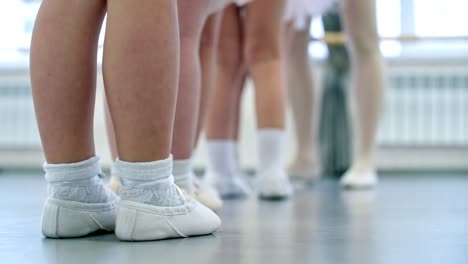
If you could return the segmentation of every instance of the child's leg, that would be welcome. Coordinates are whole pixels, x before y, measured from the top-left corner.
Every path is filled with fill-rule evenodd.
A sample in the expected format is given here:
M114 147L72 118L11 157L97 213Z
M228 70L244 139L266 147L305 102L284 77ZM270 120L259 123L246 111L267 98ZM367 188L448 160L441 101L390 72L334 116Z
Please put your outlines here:
M233 83L239 74L242 63L242 40L241 19L238 8L234 5L230 5L224 11L221 26L221 30L218 48L218 54L216 63L217 73L215 87L213 91L213 95L207 117L205 128L205 133L208 140L229 140L233 138L232 132L234 123L233 116L233 110L236 106L234 101L231 100L234 94Z
M289 196L292 190L283 166L286 149L285 117L286 113L286 95L285 82L283 42L282 38L284 22L283 17L286 2L282 0L256 0L247 5L245 22L246 32L246 42L245 51L247 66L255 84L256 94L256 106L258 129L258 157L259 161L258 170L260 195L266 198L280 198Z
M238 8L234 5L231 5L225 9L222 21L220 37L218 48L216 85L213 92L213 96L207 116L205 131L207 139L208 163L206 177L216 185L222 196L226 197L239 196L245 196L248 192L247 185L238 176L236 166L236 151L234 141L234 133L236 114L235 112L238 107L238 103L236 100L236 90L239 85L242 65L242 26L240 13Z
M103 68L106 93L116 134L119 158L128 161L147 161L160 160L168 157L171 152L172 130L178 79L178 49L177 10L174 1L140 1L139 6L132 3L114 1L108 1L108 15ZM153 28L154 34L145 30ZM154 102L157 97L158 103Z
M223 12L221 11L210 16L206 22L202 34L200 48L201 74L201 91L198 122L197 127L197 134L194 147L195 149L196 147L203 129L208 109L211 102L212 93L216 83L217 73L216 62L220 31Z
M36 21L31 48L31 77L36 115L46 158L48 163L67 163L76 162L91 158L95 155L94 147L93 128L94 103L96 75L96 63L97 45L100 28L105 11L105 1L84 1L74 0L66 2L55 0L44 0Z
M287 66L288 82L289 86L288 93L294 120L296 144L296 151L294 160L290 167L290 173L294 176L306 179L312 179L318 176L319 171L317 159L316 134L316 118L315 87L308 55L309 37L308 26L306 29L293 32L289 47L288 46Z
M176 187L172 173L172 160L170 156L178 81L179 55L179 37L177 7L176 1L166 1L140 0L137 5L132 1L110 0L108 4L107 28L104 55L104 76L107 97L116 134L119 158L115 164L115 171L122 181L121 196L115 234L122 240L150 240L208 234L213 232L220 226L220 220L211 210L187 197Z
M96 57L99 32L105 12L105 1L90 1L72 0L68 1L52 0L44 0L36 20L31 47L31 80L37 119L47 163L44 167L48 184L48 198L43 210L42 227L43 234L48 237L78 237L100 230L114 231L115 223L117 197L102 185L100 174L99 158L94 155L93 123L96 71Z
M374 149L375 141L384 93L384 73L383 60L379 48L379 41L376 22L376 11L375 0L347 0L343 2L343 15L345 23L345 30L348 35L350 52L352 61L352 94L354 102L354 107L353 111L356 140L356 154L351 169L346 173L342 183L346 186L351 187L369 187L375 185L377 181L374 162Z
M147 131L146 133L151 133L147 147L150 146L156 150L167 152L160 156L168 156L170 152L170 147L166 142L172 138L168 131L172 131L173 121L170 117L174 115L175 107L174 102L177 90L161 90L161 95L157 88L177 85L178 81L178 71L169 71L179 66L178 55L178 46L171 44L172 49L166 54L161 54L154 52L150 53L155 56L160 55L160 58L152 58L159 61L163 60L172 65L167 68L168 74L163 74L155 83L161 85L153 90L143 89L144 84L132 84L133 80L128 76L132 76L136 73L126 72L129 75L121 75L118 71L117 62L113 62L106 57L104 64L110 67L104 67L104 71L111 69L109 73L105 72L105 77L116 74L118 78L105 78L106 90L106 96L109 100L105 99L107 134L112 157L114 159L119 158L119 151L117 145L122 147L121 143L117 144L117 129L120 127L126 127L128 131L123 131L123 138L130 140L137 140L137 138L144 138L143 135L131 134ZM135 114L135 111L139 111L137 105L145 100L154 102L158 98L161 102L157 104L145 114L138 115L139 119L131 120L129 117ZM123 97L118 93L134 93L137 88L141 88L140 94L135 93L139 98L133 98L137 101L132 102L127 106L122 105L123 101L110 97L116 96ZM119 179L116 177L113 166L112 171L112 176L109 185L116 193L119 193L120 187ZM138 131L132 128L131 122L136 122L147 125L144 131ZM120 105L114 105L112 112L119 117L120 121L123 122L118 128L115 118L112 118L110 109L112 101ZM122 60L128 60L135 55L135 51L127 51L128 58L111 57L111 59ZM106 54L110 50L119 48L109 40L105 42L110 44L110 49L106 49ZM134 72L139 71L139 67L145 68L142 64L134 65ZM126 70L128 65L119 65L122 71ZM132 86L136 86L131 89L125 89L125 86ZM142 82L149 81L141 78L138 80ZM143 118L148 118L149 122L142 121ZM113 82L119 82L118 86L113 85ZM121 83L119 78L127 80ZM155 140L159 140L162 142L150 142ZM140 54L141 58L146 55ZM133 147L138 149L138 145ZM159 112L160 116L155 115ZM116 25L116 31L119 31ZM117 92L113 90L118 88Z
M200 45L204 26L208 17L208 7L211 0L199 0L195 1L179 0L178 3L181 45L181 63L180 70L179 89L175 119L173 143L172 152L174 156L174 178L177 185L199 201L214 210L220 209L222 203L221 199L217 196L215 191L211 191L206 188L201 188L195 178L195 174L192 167L192 155L196 141L199 118L199 113L201 101L201 90L202 78L200 55Z
M285 130L286 98L284 63L284 55L282 49L283 15L285 4L285 0L256 0L246 6L246 14L245 23L246 33L245 55L248 69L255 84L257 120L259 129L276 129Z
M207 10L210 0L200 0L194 1L178 0L181 47L181 63L180 68L179 91L177 99L177 107L175 119L173 144L172 153L176 159L187 159L191 158L195 141L197 128L201 89L201 83L200 44L203 27L207 18Z

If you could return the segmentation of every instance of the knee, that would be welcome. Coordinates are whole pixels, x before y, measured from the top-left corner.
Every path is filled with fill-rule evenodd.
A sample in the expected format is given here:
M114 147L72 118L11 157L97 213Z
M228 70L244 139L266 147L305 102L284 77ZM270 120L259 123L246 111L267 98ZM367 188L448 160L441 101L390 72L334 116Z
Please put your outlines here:
M246 37L246 43L244 49L244 54L246 62L249 67L266 62L279 59L281 55L281 39L279 33L274 32L262 31L257 31L250 34Z
M377 36L358 34L359 36L350 37L349 40L348 46L352 56L356 58L372 58L380 56L379 42Z
M342 10L345 21L345 27L348 40L347 44L353 56L364 57L371 57L380 55L379 44L379 39L376 22L374 16L371 15L372 13L367 6L360 6L356 5L355 1L348 0L346 1L342 1Z

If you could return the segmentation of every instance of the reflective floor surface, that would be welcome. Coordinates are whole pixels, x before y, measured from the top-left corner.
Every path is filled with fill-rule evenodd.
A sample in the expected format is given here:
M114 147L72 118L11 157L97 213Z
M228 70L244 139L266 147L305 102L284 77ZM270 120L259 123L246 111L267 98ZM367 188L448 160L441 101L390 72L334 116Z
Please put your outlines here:
M341 190L336 180L325 180L313 186L297 186L295 196L290 200L278 202L259 201L255 197L245 200L225 201L225 207L219 212L223 220L223 228L212 236L139 243L119 242L113 234L66 240L44 239L40 232L40 218L42 202L45 196L45 184L39 172L35 173L3 172L0 177L0 263L67 263L97 263L101 264L138 263L180 263L189 264L196 263L211 264L266 263L270 264L309 263L365 264L388 263L425 263L468 264L468 175L456 174L384 174L377 190L354 192Z

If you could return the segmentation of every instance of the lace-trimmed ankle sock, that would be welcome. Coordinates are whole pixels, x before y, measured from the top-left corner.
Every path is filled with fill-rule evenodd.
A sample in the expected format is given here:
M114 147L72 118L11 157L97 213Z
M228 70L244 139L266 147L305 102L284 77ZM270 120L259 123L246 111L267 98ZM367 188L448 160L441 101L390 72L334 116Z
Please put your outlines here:
M163 160L148 162L128 162L117 159L115 162L115 175L120 178L121 184L120 194L122 200L125 200L142 203L157 206L171 207L176 206L183 205L185 201L185 197L175 184L172 174L172 156Z
M64 164L44 164L45 176L46 180L48 183L48 194L49 198L86 203L106 203L114 200L118 197L104 185L102 179L102 173L99 164L99 157L95 156L87 160L76 163Z

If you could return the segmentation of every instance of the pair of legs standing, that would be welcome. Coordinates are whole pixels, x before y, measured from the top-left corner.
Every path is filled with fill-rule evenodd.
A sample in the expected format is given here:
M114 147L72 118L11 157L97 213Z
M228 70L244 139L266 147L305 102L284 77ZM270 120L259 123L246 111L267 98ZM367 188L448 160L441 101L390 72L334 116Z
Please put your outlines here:
M379 41L376 23L376 9L375 0L341 0L342 12L352 63L351 93L353 105L352 114L356 149L352 166L342 179L343 185L350 187L368 187L374 185L377 179L375 171L374 158L374 147L384 90L383 69L383 62L379 47ZM315 91L308 59L308 51L309 35L308 30L295 32L289 52L289 60L290 92L291 106L294 116L297 145L296 153L292 168L296 173L305 171L314 176L318 174L317 161L317 148L315 144L317 138L315 129L316 107Z
M282 0L255 0L242 8L232 5L225 9L222 25L217 64L218 68L217 82L205 129L209 159L208 170L208 178L212 178L223 196L229 196L246 195L245 183L240 179L237 163L237 142L239 115L239 105L243 85L247 74L252 78L255 85L255 97L258 132L257 137L259 194L268 198L285 197L290 195L292 190L283 167L286 148L285 117L286 111L286 101L285 76L283 68L284 56L282 45L283 18L286 1Z
M177 3L171 0L158 1L144 0L137 5L127 1L83 1L75 0L64 2L57 0L44 0L40 9L34 30L31 51L31 77L36 114L47 163L45 167L49 190L49 197L44 208L43 223L43 234L50 237L73 237L85 235L101 229L113 231L115 227L117 236L124 240L150 240L174 237L207 234L216 230L220 224L219 218L207 208L184 196L173 182L171 150L179 74L180 42ZM112 118L119 157L115 163L116 173L122 180L121 200L116 211L118 198L102 184L98 159L95 155L93 131L97 46L101 25L107 10L107 21L103 69L107 100Z

